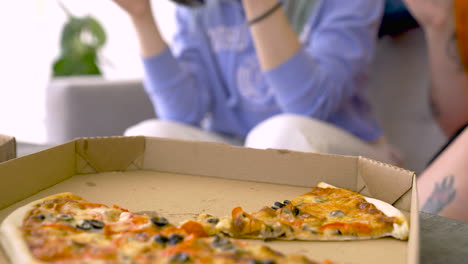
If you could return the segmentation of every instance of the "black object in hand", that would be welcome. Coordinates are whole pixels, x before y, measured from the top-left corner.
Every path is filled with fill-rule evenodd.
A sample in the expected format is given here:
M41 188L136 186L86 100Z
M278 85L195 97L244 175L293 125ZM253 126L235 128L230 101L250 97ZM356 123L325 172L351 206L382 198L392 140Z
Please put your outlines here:
M205 1L203 0L170 0L178 4L180 4L192 7L197 7L203 5Z

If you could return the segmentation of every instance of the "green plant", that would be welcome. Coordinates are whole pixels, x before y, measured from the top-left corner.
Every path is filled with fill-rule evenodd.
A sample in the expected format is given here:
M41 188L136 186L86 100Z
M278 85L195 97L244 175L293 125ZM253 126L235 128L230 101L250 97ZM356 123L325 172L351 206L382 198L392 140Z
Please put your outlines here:
M62 30L60 45L60 56L54 61L53 68L53 77L85 75L101 75L102 73L99 67L99 52L105 44L107 39L105 30L97 20L91 16L78 17L74 15L60 2L59 3L61 7L67 15L68 19Z

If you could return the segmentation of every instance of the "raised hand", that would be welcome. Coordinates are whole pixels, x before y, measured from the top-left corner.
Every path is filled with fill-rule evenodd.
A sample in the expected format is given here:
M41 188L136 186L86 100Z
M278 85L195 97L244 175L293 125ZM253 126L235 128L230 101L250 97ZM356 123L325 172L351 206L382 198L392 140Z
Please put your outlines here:
M164 41L156 24L156 22L152 12L150 0L112 0L119 6L128 13L134 26L139 39L140 45L140 52L143 57L151 57L156 55L163 51L166 47L166 43Z
M151 7L150 0L112 0L117 4L124 10L133 18L135 18L143 16L151 15Z
M403 0L417 21L426 29L434 29L443 30L448 27L453 26L454 14L454 0Z

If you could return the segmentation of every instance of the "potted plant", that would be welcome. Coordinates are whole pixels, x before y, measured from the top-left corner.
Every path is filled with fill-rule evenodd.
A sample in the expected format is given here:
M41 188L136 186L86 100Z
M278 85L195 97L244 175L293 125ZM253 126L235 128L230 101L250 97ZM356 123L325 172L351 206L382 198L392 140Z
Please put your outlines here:
M70 132L78 129L72 125L81 121L76 116L84 118L81 112L91 109L90 104L96 105L96 103L83 98L84 96L80 92L92 90L88 89L82 89L79 87L90 87L96 83L105 83L106 81L102 76L100 53L106 42L107 38L105 30L99 22L95 18L90 15L82 16L77 16L71 13L61 1L57 2L68 17L62 29L60 39L60 51L59 55L53 62L51 69L52 70L50 82L46 90L46 114L45 119L47 138L48 143L61 143Z
M107 41L106 33L101 24L93 17L89 15L81 17L74 16L61 2L59 2L60 6L67 16L68 20L65 24L62 30L60 44L60 54L53 64L53 77L75 76L92 75L103 75L100 68L99 53Z

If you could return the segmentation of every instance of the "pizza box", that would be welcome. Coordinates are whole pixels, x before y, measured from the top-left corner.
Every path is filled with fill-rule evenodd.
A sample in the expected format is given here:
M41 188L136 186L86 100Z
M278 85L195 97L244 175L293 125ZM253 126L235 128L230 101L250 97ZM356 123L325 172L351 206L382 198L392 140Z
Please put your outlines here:
M111 205L116 204L133 211L155 211L165 216L174 223L195 217L202 212L220 216L230 214L232 207L241 206L247 211L254 211L274 202L292 198L308 191L320 181L357 191L365 195L386 201L405 212L410 219L410 237L407 242L389 238L372 240L337 242L271 241L266 244L285 253L300 253L315 259L329 259L339 263L419 263L419 236L418 207L414 173L392 166L361 157L329 155L270 149L266 150L252 149L222 144L143 137L111 137L107 138L80 138L62 145L0 164L0 221L18 207L40 198L62 192L72 192L90 201ZM8 263L4 251L0 255L0 263Z
M14 137L9 136L0 134L0 163L8 160L16 158L16 142Z

